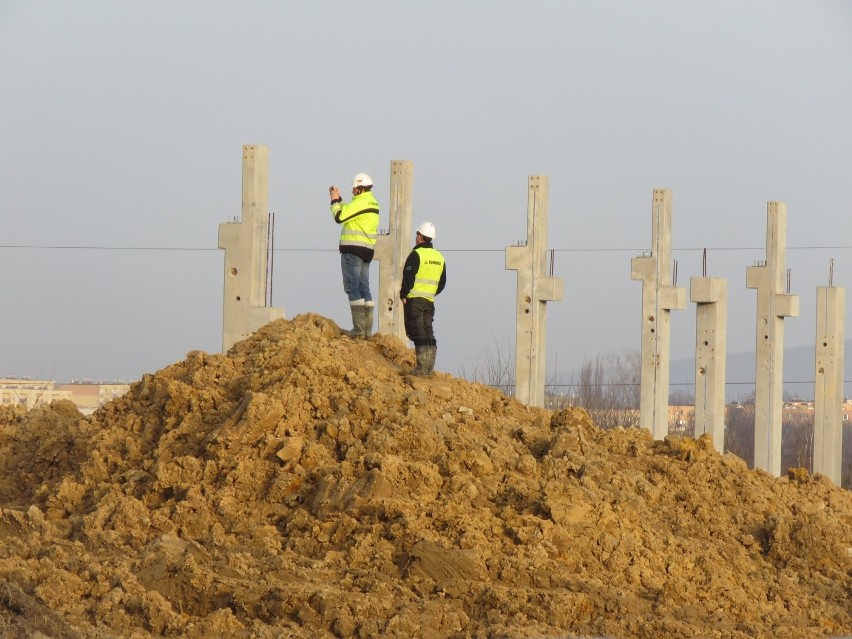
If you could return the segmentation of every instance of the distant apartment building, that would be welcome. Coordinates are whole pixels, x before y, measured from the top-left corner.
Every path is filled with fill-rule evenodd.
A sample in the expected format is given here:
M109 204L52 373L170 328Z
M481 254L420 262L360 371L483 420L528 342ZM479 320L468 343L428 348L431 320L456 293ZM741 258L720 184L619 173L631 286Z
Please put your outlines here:
M56 390L54 382L46 380L35 380L10 377L8 378L0 378L0 405L9 406L20 406L30 409L36 406L64 399L71 400L71 394L68 390Z
M112 400L122 396L129 390L129 384L113 382L73 382L66 384L57 384L57 389L63 391L70 391L72 400L80 412L87 415L92 413L100 407Z
M49 380L36 380L14 377L0 378L0 405L16 405L31 409L40 405L46 405L59 400L71 400L82 414L89 415L106 403L126 393L129 389L129 385L125 383L88 381L59 384Z
M782 416L782 422L790 424L813 424L815 410L814 401L802 400L784 402ZM682 405L680 406L669 406L669 422L670 432L679 433L690 431L694 422L694 405ZM845 399L843 405L843 422L849 422L852 418L852 399ZM746 404L738 403L734 405L740 408L746 406ZM728 411L728 405L725 409L726 418Z

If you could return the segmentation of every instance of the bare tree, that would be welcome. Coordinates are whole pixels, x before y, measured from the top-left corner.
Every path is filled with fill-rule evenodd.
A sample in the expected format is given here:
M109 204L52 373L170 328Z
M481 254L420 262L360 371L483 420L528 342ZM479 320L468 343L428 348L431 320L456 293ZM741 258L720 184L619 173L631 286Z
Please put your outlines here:
M729 405L726 415L725 442L724 446L726 452L732 453L742 458L752 469L754 461L754 440L755 408L753 403L733 403Z
M610 353L596 356L592 359L584 361L577 372L573 376L569 386L574 405L580 406L586 409L601 428L612 428L618 426L638 426L638 414L640 394L640 353L636 351L626 351L621 353Z
M813 414L805 418L796 420L786 418L782 424L782 449L781 472L785 472L790 468L806 468L809 472L813 472L814 434Z
M669 404L673 406L689 406L694 405L695 399L694 394L688 390L683 388L678 388L671 391L669 395Z
M511 345L501 346L492 332L494 344L493 348L486 349L469 370L462 366L458 371L458 376L467 380L482 383L499 389L508 395L514 395L515 387L515 363Z

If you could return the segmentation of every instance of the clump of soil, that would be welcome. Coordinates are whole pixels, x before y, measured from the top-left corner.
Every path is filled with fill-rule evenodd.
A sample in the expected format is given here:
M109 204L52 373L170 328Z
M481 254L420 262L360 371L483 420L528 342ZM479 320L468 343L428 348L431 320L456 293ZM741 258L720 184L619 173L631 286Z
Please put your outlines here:
M199 352L134 384L128 394L84 419L68 401L26 412L3 408L0 417L0 634L25 637L354 638L452 638L606 636L613 637L816 638L852 633L852 496L822 477L797 472L780 479L747 468L737 457L719 455L706 438L654 441L644 429L599 430L582 410L546 411L525 406L491 388L438 373L431 379L409 378L414 353L393 337L350 341L332 321L314 314L273 322L223 356Z

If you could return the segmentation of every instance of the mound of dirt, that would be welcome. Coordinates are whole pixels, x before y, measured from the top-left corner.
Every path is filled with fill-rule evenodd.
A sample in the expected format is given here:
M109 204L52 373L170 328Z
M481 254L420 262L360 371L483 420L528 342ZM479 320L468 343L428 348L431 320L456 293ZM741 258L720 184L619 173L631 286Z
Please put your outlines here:
M816 638L852 633L852 496L822 477L798 473L780 479L747 468L739 458L716 453L707 439L654 441L643 429L599 430L582 410L546 411L525 406L491 388L438 373L430 380L408 377L414 354L396 339L349 340L332 321L313 314L273 322L223 356L199 352L134 384L126 395L84 419L68 401L28 412L0 409L0 628L9 637L368 638L451 638L606 636L613 637Z

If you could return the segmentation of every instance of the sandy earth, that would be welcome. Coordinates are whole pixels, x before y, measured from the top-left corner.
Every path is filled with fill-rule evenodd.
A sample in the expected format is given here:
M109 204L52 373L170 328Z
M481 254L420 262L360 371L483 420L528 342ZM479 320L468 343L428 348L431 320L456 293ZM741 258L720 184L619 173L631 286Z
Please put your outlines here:
M341 336L336 324L315 314L273 322L223 356L199 352L134 384L128 394L84 419L68 401L27 412L0 408L0 637L374 638L620 637L807 638L852 634L852 495L821 477L796 472L780 479L749 469L738 457L717 455L707 441L671 438L656 443L644 429L600 431L582 410L548 411L528 408L490 388L438 373L431 379L409 378L414 352L392 337L357 342Z

